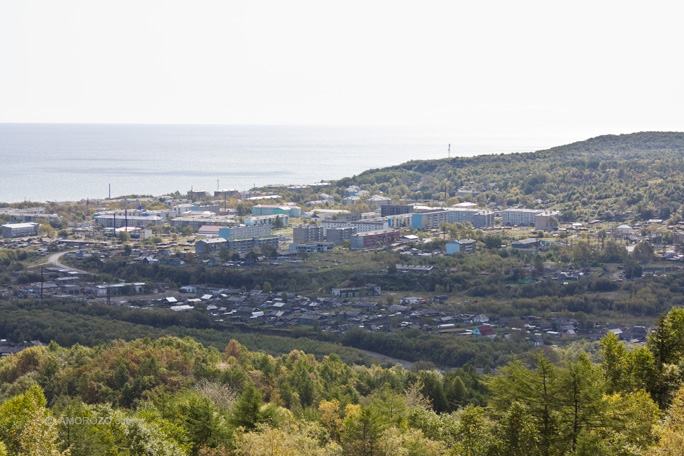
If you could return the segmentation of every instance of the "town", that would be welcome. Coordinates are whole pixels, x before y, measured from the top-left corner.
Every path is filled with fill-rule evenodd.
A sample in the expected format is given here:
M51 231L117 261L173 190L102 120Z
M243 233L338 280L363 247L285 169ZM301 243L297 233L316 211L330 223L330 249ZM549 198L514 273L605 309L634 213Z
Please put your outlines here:
M166 309L170 312L203 312L216 328L240 328L252 331L284 331L299 327L336 334L359 328L373 332L419 331L443 336L502 338L528 342L534 346L551 345L578 338L597 341L609 331L632 343L644 342L649 331L647 323L612 320L544 313L489 315L478 307L478 298L446 293L438 285L424 293L387 289L376 283L355 284L347 280L310 292L274 288L268 281L253 288L233 288L210 283L179 283L147 280L128 282L118 278L103 283L94 265L108 263L167 266L181 269L195 266L247 271L256 276L265 268L299 270L319 257L332 268L359 257L385 252L390 261L387 265L364 260L372 269L370 276L407 275L420 282L441 268L425 262L427 258L458 257L463 261L483 249L539 257L545 252L607 242L607 238L632 253L649 246L649 259L627 271L623 265L602 269L568 261L565 267L549 262L527 267L514 279L518 285L550 281L567 286L572 282L596 278L615 283L682 269L675 246L684 240L684 230L656 219L631 226L616 220L580 222L563 218L561 212L548 209L502 208L493 203L484 207L466 199L473 194L472 186L458 190L465 201L447 206L443 200L393 203L391 198L349 185L337 199L326 192L328 183L305 186L275 186L241 193L236 190L190 191L186 196L136 197L86 201L86 219L64 223L64 216L48 212L45 206L1 207L3 247L37 254L30 273L18 269L2 291L5 298L62 299L146 309ZM299 203L288 202L278 191L288 196L299 195ZM453 266L442 272L458 276L460 271ZM492 274L482 269L477 274Z

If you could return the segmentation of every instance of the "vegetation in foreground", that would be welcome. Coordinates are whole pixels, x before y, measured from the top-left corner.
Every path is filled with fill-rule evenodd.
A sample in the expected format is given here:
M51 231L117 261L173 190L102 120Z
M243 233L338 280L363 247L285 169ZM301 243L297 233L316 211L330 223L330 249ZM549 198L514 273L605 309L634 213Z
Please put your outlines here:
M262 352L250 352L233 339L222 352L191 340L168 337L111 343L91 348L76 345L68 349L55 344L36 346L0 360L0 454L41 455L366 455L667 455L680 450L684 431L684 309L674 309L658 323L646 346L630 350L612 334L601 340L601 363L592 363L585 352L568 350L555 354L553 360L539 353L509 364L496 375L481 376L469 367L440 374L434 371L407 371L398 365L390 368L351 366L334 354L319 360L298 350L275 358Z

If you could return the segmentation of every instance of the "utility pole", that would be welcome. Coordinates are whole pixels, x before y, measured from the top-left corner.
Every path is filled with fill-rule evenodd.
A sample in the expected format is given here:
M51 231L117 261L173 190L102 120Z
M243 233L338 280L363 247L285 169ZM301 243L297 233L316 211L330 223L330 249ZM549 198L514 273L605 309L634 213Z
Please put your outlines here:
M450 144L448 144L448 158L450 158Z
M41 279L40 298L41 302L43 299L43 291L44 273L44 268L45 267L41 266Z

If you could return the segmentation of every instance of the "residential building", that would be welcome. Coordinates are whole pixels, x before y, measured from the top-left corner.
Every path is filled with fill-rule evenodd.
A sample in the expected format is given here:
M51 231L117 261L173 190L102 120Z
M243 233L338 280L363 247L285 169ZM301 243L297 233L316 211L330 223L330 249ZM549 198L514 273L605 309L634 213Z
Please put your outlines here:
M411 217L411 228L416 229L422 229L426 230L433 229L438 229L442 224L448 222L447 215L447 211L443 210L435 210L437 211L418 213L413 213Z
M223 189L215 191L214 192L214 196L217 197L225 197L229 198L234 196L238 196L240 192L238 191L240 190L232 189Z
M391 204L391 198L380 195L374 195L372 196L366 200L366 203L371 206L380 207L386 206Z
M221 228L218 235L222 238L231 240L236 239L257 238L271 236L271 225L255 225L253 226L238 226L227 228Z
M346 226L348 227L331 228L326 231L326 240L336 245L341 245L347 240L351 241L352 236L357 233L356 227Z
M279 219L281 224L285 227L289 225L289 216L287 215L273 214L275 215L269 215L257 216L249 217L244 219L244 225L269 225L273 226L277 224Z
M174 218L169 221L170 226L180 228L188 226L195 230L199 229L205 225L223 226L223 227L235 225L236 223L234 216L221 216L210 213L178 217Z
M502 211L502 224L505 226L535 226L535 219L537 215L542 213L544 211L537 209L507 209Z
M378 218L374 219L356 220L350 221L328 220L322 221L322 225L324 228L327 237L327 230L337 228L351 227L355 228L357 233L385 230L389 228L389 222L385 219Z
M95 214L94 219L95 223L106 228L119 228L124 226L145 228L149 225L161 225L163 222L162 218L158 216L132 215L120 214Z
M228 248L227 240L222 238L211 238L213 239L200 240L195 243L195 254L207 254L212 253L219 252L222 247Z
M412 205L394 205L388 204L390 205L385 205L381 206L381 216L384 217L395 215L397 215L413 213L414 209Z
M299 225L293 228L293 243L298 244L307 244L307 243L323 241L326 237L324 235L325 231L324 227L312 224L306 225Z
M630 225L622 224L624 225L620 225L616 228L616 232L618 236L631 236L633 233L633 229Z
M345 189L347 196L357 196L360 191L360 188L357 186L353 185Z
M560 213L559 211L543 211L535 216L535 224L534 222L535 229L542 230L546 230L550 229L557 228L557 219Z
M300 208L296 206L282 205L264 205L258 204L252 207L252 216L275 215L286 215L290 217L301 217L302 212Z
M101 285L89 284L84 286L84 294L91 294L95 297L103 297L124 294L127 292L136 293L143 293L145 290L145 283L141 282L134 283L128 283L106 284Z
M22 237L27 236L34 236L38 234L39 223L15 223L13 224L8 224L2 225L2 236L6 238Z
M540 243L538 238L530 238L526 239L518 240L512 242L512 248L521 250L528 249L535 249L539 247Z
M476 251L476 247L477 241L473 239L461 239L456 241L450 242L446 244L446 254L451 255L458 253L473 253Z
M484 210L483 211L479 211L473 215L472 224L474 228L485 228L494 226L494 211Z
M399 231L395 230L384 230L382 231L372 231L359 233L351 237L351 249L355 250L371 248L396 242L399 238Z
M352 196L348 196L343 198L342 203L343 201L343 205L352 205L358 202L360 202L361 198L359 196L353 195Z
M260 248L267 245L277 249L279 242L279 238L276 236L269 236L271 237L252 238L232 239L228 239L228 251L244 253L254 250L256 248Z
M332 251L334 247L334 244L330 242L314 242L316 243L298 244L292 243L289 247L289 251L295 251L300 254L304 253L309 254L313 253L322 252Z

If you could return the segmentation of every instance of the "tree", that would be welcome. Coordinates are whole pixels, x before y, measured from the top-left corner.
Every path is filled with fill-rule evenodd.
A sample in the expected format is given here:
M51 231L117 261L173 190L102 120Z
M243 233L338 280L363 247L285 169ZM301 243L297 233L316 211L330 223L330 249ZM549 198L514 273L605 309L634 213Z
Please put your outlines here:
M568 363L568 366L560 371L558 390L561 408L561 433L572 441L572 451L576 450L578 438L580 434L601 426L605 409L602 397L605 390L599 368L591 363L583 353L578 361Z
M236 444L236 454L240 456L342 456L341 448L335 442L320 442L321 431L316 423L290 420L281 429L268 425L260 425L257 430L238 434Z
M0 441L7 445L8 454L26 456L41 455L56 456L67 455L68 451L61 454L58 449L58 436L55 421L46 407L46 400L40 387L34 384L23 394L16 396L0 405Z
M647 341L647 347L653 353L657 375L655 380L651 385L650 393L661 408L666 408L669 403L672 394L678 386L679 382L678 369L674 366L684 360L684 308L673 308L666 316L659 319L655 331L649 334Z
M609 391L613 392L624 391L628 389L629 381L627 373L629 369L627 356L627 352L616 334L609 332L601 340L601 352L603 356L603 361L601 365L607 382Z
M535 359L535 370L527 369L519 360L502 368L500 374L494 378L491 384L491 388L494 394L492 401L495 410L501 415L507 412L511 403L518 402L523 406L535 428L536 434L535 438L538 442L538 449L541 455L547 456L552 454L552 449L558 440L559 411L558 370L545 357L538 355Z
M647 456L680 456L684 454L684 385L679 389L667 411L667 418L657 431L658 437L658 443L650 449Z
M47 223L44 223L39 226L38 230L38 234L45 237L51 238L55 237L56 233L56 231L51 225Z
M377 449L380 436L384 429L384 426L376 409L372 406L361 407L357 405L348 405L345 409L345 418L343 424L342 442L345 455L354 456L370 456L377 455Z
M277 229L281 229L284 228L284 224L282 219L278 214L275 219L273 224L273 228L277 230Z
M227 345L225 351L226 356L229 358L234 357L232 358L238 359L242 356L243 348L236 339L231 339Z
M33 413L30 420L26 424L19 438L19 447L18 456L69 456L70 452L69 449L60 452L58 442L59 438L56 421L50 415L49 410L43 407L39 407Z
M649 243L645 242L640 242L635 246L632 254L636 261L642 264L646 264L652 261L654 253L653 248Z
M262 420L262 415L260 411L262 397L261 393L253 384L249 383L236 402L233 409L230 419L231 424L237 427L242 427L249 430L255 429L257 424Z

